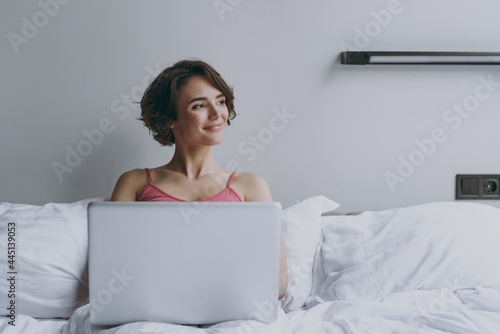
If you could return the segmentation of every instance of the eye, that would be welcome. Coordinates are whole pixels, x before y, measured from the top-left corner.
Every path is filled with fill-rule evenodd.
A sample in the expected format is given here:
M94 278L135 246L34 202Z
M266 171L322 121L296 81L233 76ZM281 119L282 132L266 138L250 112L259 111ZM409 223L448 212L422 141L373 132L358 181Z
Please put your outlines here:
M219 101L216 103L220 105L225 105L226 104L226 100L224 99Z
M203 108L203 104L197 104L193 106L192 109L199 109Z

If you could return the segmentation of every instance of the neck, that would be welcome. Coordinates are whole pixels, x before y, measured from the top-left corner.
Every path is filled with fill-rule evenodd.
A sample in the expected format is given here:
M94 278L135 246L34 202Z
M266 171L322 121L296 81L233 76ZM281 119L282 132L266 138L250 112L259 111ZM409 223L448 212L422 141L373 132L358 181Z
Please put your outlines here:
M218 173L222 168L215 161L213 157L212 146L206 146L195 148L190 148L180 147L176 145L174 154L171 160L166 166L168 168L186 175L190 179L195 179L202 175Z

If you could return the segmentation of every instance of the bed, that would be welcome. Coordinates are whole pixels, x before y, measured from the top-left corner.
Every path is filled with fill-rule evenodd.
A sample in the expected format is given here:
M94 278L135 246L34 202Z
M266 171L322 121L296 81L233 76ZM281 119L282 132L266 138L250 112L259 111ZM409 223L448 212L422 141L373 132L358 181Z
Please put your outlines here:
M380 211L367 211L354 215L337 214L339 204L323 196L314 196L283 209L283 225L290 281L286 296L280 300L278 320L270 325L254 320L235 320L207 326L185 326L152 322L139 322L116 326L101 327L91 326L89 319L87 260L87 232L86 209L89 202L102 199L87 199L72 203L50 203L40 206L0 202L0 333L201 333L347 333L351 334L368 333L464 333L500 333L500 244L496 241L500 236L500 209L487 205L462 202L438 202Z

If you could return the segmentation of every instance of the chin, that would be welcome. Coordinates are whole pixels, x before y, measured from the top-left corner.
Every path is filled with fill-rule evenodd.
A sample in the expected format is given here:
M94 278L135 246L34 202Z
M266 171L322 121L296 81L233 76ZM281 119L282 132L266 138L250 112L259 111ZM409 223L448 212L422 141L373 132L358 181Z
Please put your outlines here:
M222 140L220 140L215 142L211 145L215 145L213 146L218 145L222 143Z
M214 139L212 140L218 143L221 143L223 141L224 133L225 132L220 132L222 133L219 133L211 139Z
M216 138L218 139L207 140L207 145L209 146L213 146L221 144L223 142L222 138Z

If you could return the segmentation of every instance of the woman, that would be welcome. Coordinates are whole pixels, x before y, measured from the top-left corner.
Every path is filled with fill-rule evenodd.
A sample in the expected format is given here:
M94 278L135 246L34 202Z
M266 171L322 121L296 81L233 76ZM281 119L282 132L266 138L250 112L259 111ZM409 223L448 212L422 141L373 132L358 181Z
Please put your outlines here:
M249 172L231 172L217 164L214 159L212 147L222 142L225 128L236 115L233 102L233 92L221 77L210 65L198 60L183 60L164 70L147 88L141 101L141 119L156 140L164 146L172 146L175 142L175 150L172 159L165 165L150 169L136 169L123 173L117 182L111 198L112 201L272 201L271 191L264 178ZM288 280L284 241L281 235L280 275L279 298L285 296Z

